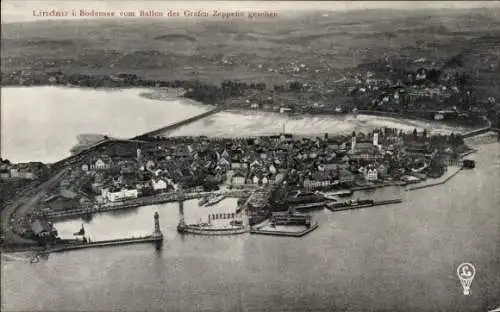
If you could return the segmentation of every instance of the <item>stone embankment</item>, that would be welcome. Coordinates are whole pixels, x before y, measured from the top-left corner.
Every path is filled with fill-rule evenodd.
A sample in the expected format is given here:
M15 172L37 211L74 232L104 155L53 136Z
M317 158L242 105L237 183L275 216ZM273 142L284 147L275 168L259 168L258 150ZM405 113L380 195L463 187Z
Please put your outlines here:
M412 186L407 188L406 191L410 191L431 187L441 185L446 183L455 176L462 170L462 166L452 166L443 176L437 179L428 180L420 183L418 185Z

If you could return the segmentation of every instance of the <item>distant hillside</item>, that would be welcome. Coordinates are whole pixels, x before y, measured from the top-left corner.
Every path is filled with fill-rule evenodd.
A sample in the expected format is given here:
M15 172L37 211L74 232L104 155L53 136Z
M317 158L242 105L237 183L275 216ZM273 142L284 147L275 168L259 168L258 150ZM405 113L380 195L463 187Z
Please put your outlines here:
M438 64L454 61L453 57L463 52L464 69L475 71L469 66L476 66L475 56L467 56L471 46L500 34L500 15L498 10L475 9L466 11L388 11L376 10L333 13L310 13L298 16L265 20L233 20L201 19L195 23L188 19L168 20L156 20L153 24L149 19L119 20L92 20L84 21L68 20L4 24L2 28L2 73L23 69L39 71L88 72L103 74L129 73L152 79L172 80L177 79L196 79L212 83L227 79L237 79L253 82L280 83L294 77L287 75L258 69L259 64L282 67L293 61L304 63L313 68L331 68L329 75L338 77L364 63L377 61L388 57L394 60L411 60L419 58L426 58ZM481 53L495 57L495 45L487 45Z

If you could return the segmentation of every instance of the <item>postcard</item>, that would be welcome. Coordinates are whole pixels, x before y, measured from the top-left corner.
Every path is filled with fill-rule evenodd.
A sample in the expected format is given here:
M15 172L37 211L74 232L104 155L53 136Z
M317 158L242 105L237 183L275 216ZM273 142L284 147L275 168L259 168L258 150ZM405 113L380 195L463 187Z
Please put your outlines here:
M2 2L0 183L1 247L1 311L157 311L202 312L436 311L487 312L500 310L500 2L492 1L136 1L7 0Z

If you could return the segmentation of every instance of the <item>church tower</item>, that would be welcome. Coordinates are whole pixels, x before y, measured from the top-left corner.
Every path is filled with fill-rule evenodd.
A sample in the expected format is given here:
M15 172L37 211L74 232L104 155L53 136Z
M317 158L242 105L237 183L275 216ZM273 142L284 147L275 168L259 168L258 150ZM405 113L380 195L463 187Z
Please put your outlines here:
M378 132L374 132L373 137L373 145L377 147L379 146L379 140L378 142L379 137L379 133Z
M140 148L137 148L136 153L136 157L138 162L140 162L142 159L142 152Z
M351 145L351 152L354 152L356 144L356 134L354 130L352 134Z

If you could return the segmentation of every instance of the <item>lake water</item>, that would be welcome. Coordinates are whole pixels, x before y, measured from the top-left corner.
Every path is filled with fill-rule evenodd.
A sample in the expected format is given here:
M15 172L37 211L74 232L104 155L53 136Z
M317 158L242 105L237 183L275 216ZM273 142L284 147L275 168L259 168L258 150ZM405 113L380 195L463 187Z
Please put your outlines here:
M310 116L304 117L289 117L278 113L260 112L249 112L221 112L180 128L170 133L171 136L185 136L197 135L201 133L208 136L217 136L221 137L253 135L273 135L282 132L284 126L285 132L303 135L318 135L322 136L325 133L335 134L336 133L352 133L353 130L364 132L368 132L378 127L387 127L403 129L405 131L413 131L414 128L421 129L426 129L431 133L450 133L464 130L464 128L459 128L431 122L408 120L404 120L385 117L377 117L365 115Z
M332 213L327 210L313 213L321 227L303 238L266 237L247 234L231 237L180 236L175 229L180 216L177 204L165 204L97 215L84 226L94 240L151 233L153 229L153 212L159 211L161 228L165 236L164 249L159 252L147 244L88 250L54 254L36 264L30 264L30 253L2 255L2 311L229 311L278 311L485 311L500 306L500 248L500 143L476 145L479 151L471 156L478 163L475 169L461 172L446 184L431 188L408 192L398 188L390 188L358 194L362 198L369 195L375 198L403 197L403 204ZM184 207L187 222L195 222L206 217L209 212L234 212L235 200L227 199L211 209L198 207L196 201L187 202ZM462 262L473 262L477 271L469 296L464 296L455 269ZM82 220L56 223L62 235L68 238L81 227ZM128 97L109 93L125 101ZM243 114L241 118L247 120L255 117Z
M2 123L1 144L2 156L16 162L39 160L45 162L53 162L68 156L70 150L77 142L77 134L94 133L107 135L111 137L128 138L169 124L206 111L209 107L177 99L159 101L140 96L141 93L153 92L147 89L97 90L90 90L75 88L47 87L9 87L1 89L1 110Z
M70 150L77 142L78 134L94 133L106 135L111 137L126 138L150 131L208 110L210 107L179 98L162 96L160 101L139 94L160 92L153 89L136 89L102 90L56 87L3 87L1 91L1 151L3 157L15 162L36 161L53 162L68 156ZM284 123L286 132L301 134L347 133L353 130L366 131L378 127L388 126L411 130L415 127L421 129L425 128L437 132L450 132L456 129L440 124L366 116L337 116L331 117L321 116L292 118L277 114L252 112L244 113L222 112L181 128L170 134L175 136L190 135L229 136L262 135L281 133Z

